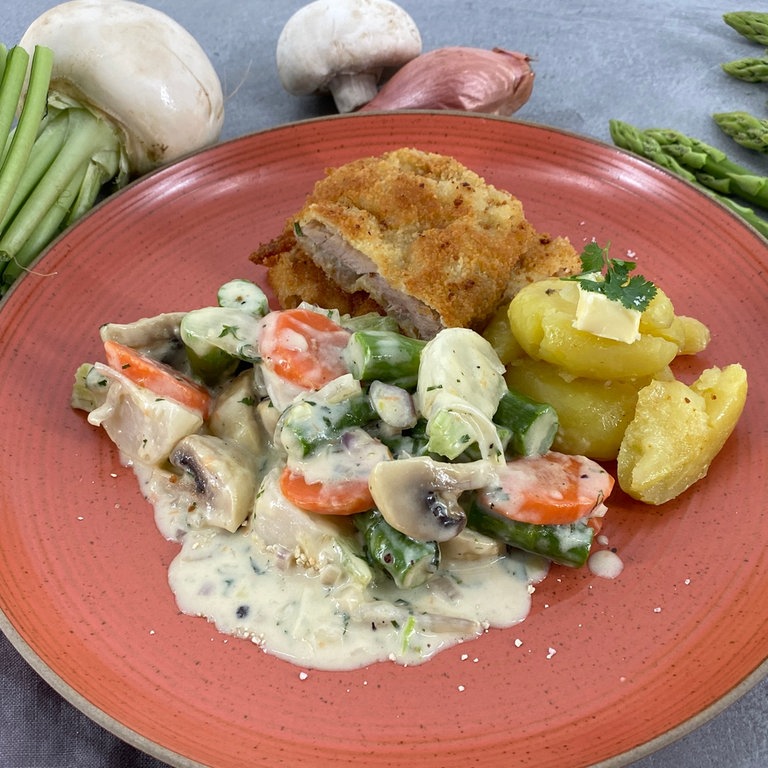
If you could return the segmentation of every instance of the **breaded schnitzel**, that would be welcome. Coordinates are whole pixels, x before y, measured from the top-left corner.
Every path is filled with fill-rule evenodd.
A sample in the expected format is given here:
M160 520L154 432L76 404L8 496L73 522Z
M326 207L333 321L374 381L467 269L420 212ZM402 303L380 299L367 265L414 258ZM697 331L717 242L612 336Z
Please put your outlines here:
M429 339L442 328L461 326L480 330L501 302L530 280L579 270L579 256L567 240L540 234L526 219L519 199L494 187L452 157L407 148L357 160L327 172L279 237L261 246L250 259L268 267L268 280L282 306L296 306L301 300L353 314L375 310L391 315L407 334Z

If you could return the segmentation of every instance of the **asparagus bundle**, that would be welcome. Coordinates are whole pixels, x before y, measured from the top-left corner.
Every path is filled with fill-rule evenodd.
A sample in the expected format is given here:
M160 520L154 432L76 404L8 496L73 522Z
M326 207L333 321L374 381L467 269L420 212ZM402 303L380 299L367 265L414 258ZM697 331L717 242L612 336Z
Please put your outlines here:
M751 208L739 203L732 196L763 209L768 209L768 178L760 176L728 159L725 153L699 140L670 129L652 129L643 131L623 121L611 120L609 124L610 133L614 144L658 164L687 181L740 216L764 236L768 238L768 222Z

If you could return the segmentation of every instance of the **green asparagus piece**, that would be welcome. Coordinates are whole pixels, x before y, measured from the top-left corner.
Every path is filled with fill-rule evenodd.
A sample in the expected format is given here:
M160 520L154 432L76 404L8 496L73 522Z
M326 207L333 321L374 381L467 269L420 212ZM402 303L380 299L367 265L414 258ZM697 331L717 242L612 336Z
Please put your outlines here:
M518 456L541 455L550 449L559 425L557 413L551 405L538 402L520 393L510 390L503 395L493 419L494 423L509 430L510 438L507 444L507 450Z
M725 113L715 113L713 117L718 126L739 145L763 153L768 153L768 120L759 118L745 111L736 111Z
M399 327L394 319L387 315L383 315L373 312L355 316L345 315L340 316L338 323L351 332L378 330L397 332Z
M618 120L610 120L609 125L611 137L617 146L654 162L682 178L742 218L764 236L768 238L768 222L756 213L753 209L741 204L713 188L715 182L701 173L701 178L682 165L677 159L668 154L657 140L629 124ZM704 182L705 178L713 186L707 186Z
M768 45L768 13L751 11L737 11L725 13L723 17L724 22L747 39L751 41L764 45Z
M351 335L344 354L351 373L357 380L370 381L377 380L394 384L410 391L414 390L416 386L421 352L425 345L425 341L408 337L396 332L381 330L366 330L356 332Z
M269 309L268 300L263 290L252 281L241 278L235 278L221 285L217 292L217 302L220 307L243 310L257 317L262 317L268 313Z
M255 343L260 331L260 319L249 311L219 306L212 306L189 311L183 317L180 324L180 336L186 348L188 357L193 373L211 385L221 381L226 375L231 375L241 360L252 363L258 359L258 352Z
M389 431L384 431L380 434L376 434L379 440L387 446L394 458L422 456L428 454L427 448L429 440L426 430L427 421L419 417L415 426L405 431L393 433Z
M721 64L722 68L725 72L733 77L743 81L753 83L764 82L768 82L768 56L761 57L748 57L735 60Z
M377 420L377 414L366 394L359 394L338 402L331 403L306 399L297 401L288 406L281 416L278 426L278 433L283 444L290 453L302 458L309 455L321 445L332 443L339 439L345 430L366 425Z
M542 556L558 564L573 567L582 567L588 559L594 535L593 529L582 522L560 525L539 525L512 520L491 511L479 503L474 495L467 504L467 527L502 542L507 545L530 553Z
M426 583L437 571L440 561L440 551L437 542L427 542L415 540L392 527L377 510L354 515L354 523L363 536L367 557L372 565L381 567L394 581L398 588L413 588Z

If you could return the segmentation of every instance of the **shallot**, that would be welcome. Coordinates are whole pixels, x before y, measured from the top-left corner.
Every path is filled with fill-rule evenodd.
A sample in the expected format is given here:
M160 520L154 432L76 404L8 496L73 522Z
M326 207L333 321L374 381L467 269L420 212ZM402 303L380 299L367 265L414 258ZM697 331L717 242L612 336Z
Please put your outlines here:
M490 50L458 46L450 46L424 53L405 64L383 85L376 96L359 110L451 109L508 116L521 108L531 96L534 80L534 73L530 65L530 58L526 54L495 48Z
M29 264L56 235L93 207L97 199L157 167L218 141L223 121L223 95L219 78L203 49L182 26L162 12L130 0L70 0L48 10L31 23L18 45L10 50L0 47L0 294L4 293L14 280L29 269ZM23 105L14 127L12 118L19 104Z

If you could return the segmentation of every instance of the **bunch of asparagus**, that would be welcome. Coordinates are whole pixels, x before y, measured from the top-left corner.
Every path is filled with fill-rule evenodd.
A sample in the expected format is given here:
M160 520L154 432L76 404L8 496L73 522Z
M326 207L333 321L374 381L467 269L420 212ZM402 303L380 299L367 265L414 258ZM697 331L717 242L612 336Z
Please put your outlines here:
M641 130L621 120L611 120L609 124L610 134L615 145L655 162L668 170L685 179L736 213L766 237L768 237L768 221L763 218L752 208L739 202L739 200L768 211L768 177L756 175L752 171L729 160L724 152L704 142L671 129L653 129Z
M609 125L611 137L615 145L654 162L688 181L744 219L762 234L768 238L768 220L754 209L768 211L768 178L730 160L725 152L700 140L671 129L653 129L641 130L621 120L610 120ZM715 113L713 117L719 127L738 144L761 153L768 153L768 121L742 111ZM730 26L751 41L768 46L768 13L740 11L723 14L723 19ZM737 60L721 65L728 74L748 82L768 82L768 50L764 56Z

